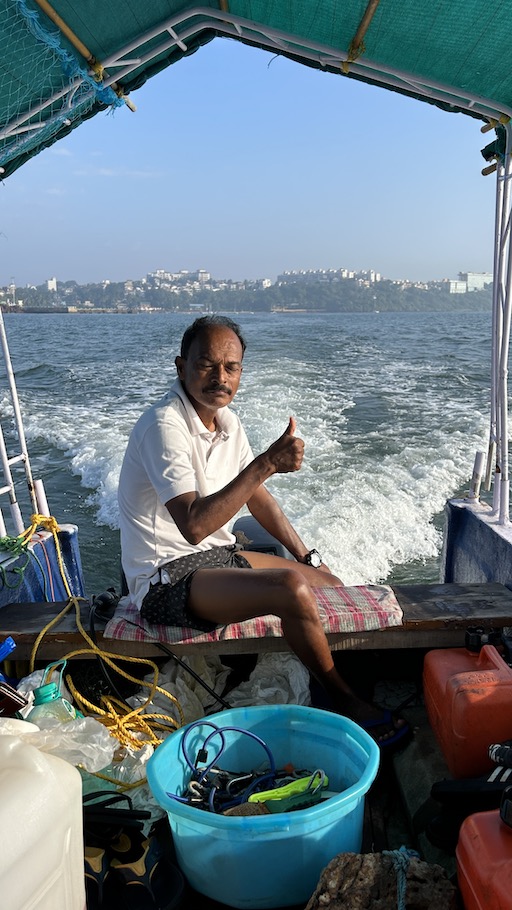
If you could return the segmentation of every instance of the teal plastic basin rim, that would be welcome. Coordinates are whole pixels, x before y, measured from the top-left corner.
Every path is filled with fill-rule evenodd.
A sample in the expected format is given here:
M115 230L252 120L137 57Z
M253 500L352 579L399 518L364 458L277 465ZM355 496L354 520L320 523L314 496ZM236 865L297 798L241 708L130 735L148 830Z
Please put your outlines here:
M148 768L147 779L154 796L159 805L171 815L196 821L202 821L209 826L224 827L228 824L246 822L250 819L251 824L262 827L274 825L285 828L289 823L285 820L290 818L291 813L268 815L240 817L234 816L225 816L220 813L213 813L178 801L167 795L160 784L154 782ZM332 798L309 808L294 810L293 817L306 817L320 821L323 816L330 815L337 807L341 807L345 810L346 806L357 803L364 798L376 776L376 772L372 773L368 770L360 779Z
M322 821L328 826L333 825L333 816L336 812L335 797L317 806L285 813L279 813L257 816L228 816L218 813L213 813L185 804L170 800L173 805L164 807L170 819L174 817L184 822L189 822L196 828L201 826L227 831L239 829L260 832L267 836L272 832L280 834L292 831L297 836L301 824L315 823L315 831L322 827ZM340 820L349 815L363 802L365 793L359 797L338 801L337 805L344 810L339 816Z
M171 785L163 782L162 769L166 760L166 744L181 737L188 727L197 721L188 724L176 731L161 744L150 759L146 767L148 784L157 803L171 816L216 828L247 828L248 824L256 826L256 830L283 831L288 829L290 816L298 817L305 822L310 819L319 823L337 809L348 815L348 806L355 807L366 795L377 775L380 762L380 750L378 745L362 727L349 718L320 709L297 705L258 705L230 709L203 717L210 731L212 723L221 726L225 723L242 727L251 727L252 722L264 719L271 727L272 732L276 732L275 722L284 721L288 730L304 726L309 720L313 723L326 723L327 730L335 734L337 725L340 733L353 742L355 749L365 755L365 763L358 779L336 796L318 805L288 813L263 816L237 817L208 812L178 801L167 795ZM184 789L183 784L174 783L177 792ZM335 741L331 740L329 746L335 749Z
M291 817L301 820L313 820L319 823L325 816L329 816L338 809L343 809L343 814L347 814L364 799L376 775L367 774L338 795L315 806L303 809L296 810L292 813L287 813L246 817L226 816L219 813L213 813L178 801L168 796L161 786L154 781L148 767L147 779L151 790L157 802L169 815L188 820L211 827L225 828L227 825L232 826L246 827L248 822L256 828L282 830L289 828Z

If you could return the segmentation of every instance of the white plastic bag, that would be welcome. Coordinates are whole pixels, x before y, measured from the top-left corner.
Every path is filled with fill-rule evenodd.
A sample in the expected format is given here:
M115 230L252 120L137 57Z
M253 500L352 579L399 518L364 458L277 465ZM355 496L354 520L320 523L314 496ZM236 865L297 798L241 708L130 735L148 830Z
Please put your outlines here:
M19 733L20 738L46 753L54 754L73 765L80 765L90 772L96 772L100 770L111 762L119 745L118 740L111 737L105 726L92 717L77 718L66 723L62 723L54 718L49 717L40 719L38 723L39 728L37 732Z
M129 794L133 810L142 810L150 812L150 818L144 821L143 826L144 834L148 835L154 823L166 815L166 811L158 805L146 781L146 766L147 762L154 752L154 746L144 742L139 750L126 746L118 746L114 759L106 766L100 769L100 776L96 776L82 772L83 795L91 793L110 792L115 790ZM139 787L133 785L140 781Z
M101 769L102 774L121 784L134 784L144 779L146 775L146 763L150 759L154 752L154 747L149 743L142 743L140 749L135 749L125 746L118 747L115 757L109 764Z
M190 673L174 660L170 659L159 671L158 685L176 698L180 705L184 714L185 724L221 709L221 705ZM194 670L197 675L206 682L215 693L221 694L225 686L230 670L222 664L218 656L191 655L183 657L183 661ZM181 726L181 720L176 706L160 692L156 692L153 701L144 709L145 713L163 713L173 717ZM136 695L127 700L132 707L138 707L146 701L148 689L144 689ZM147 681L152 682L153 674L146 676Z
M280 653L268 652L259 656L256 664L248 679L228 693L226 700L232 707L251 706L259 704L291 704L310 705L311 701L309 685L310 681L309 672L293 653Z

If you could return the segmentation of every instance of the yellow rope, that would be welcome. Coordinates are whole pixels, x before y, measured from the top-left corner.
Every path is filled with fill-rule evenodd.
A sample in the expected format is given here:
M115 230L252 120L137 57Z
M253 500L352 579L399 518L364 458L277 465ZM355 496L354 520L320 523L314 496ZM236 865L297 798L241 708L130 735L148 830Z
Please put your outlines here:
M124 782L111 776L103 774L100 772L87 772L92 776L116 786L117 789L121 792L125 792L136 788L137 787L141 786L147 782L147 778L145 776L134 782Z
M140 658L123 656L123 661L130 663L144 663L154 671L154 680L151 684L132 676L114 663L114 660L119 660L119 655L111 653L99 648L84 629L81 621L79 604L77 598L72 598L75 602L76 618L77 627L84 638L92 650L102 658L110 667L130 681L148 688L150 691L146 704L152 700L157 691L164 695L175 704L178 709L182 725L185 723L184 715L177 699L166 690L157 684L159 672L158 667L154 661L148 658ZM145 705L136 710L140 711Z
M71 599L70 601L69 599L65 606L41 631L37 636L31 651L30 661L29 666L31 674L34 669L36 656L39 646L46 633L64 617L69 611L72 605Z
M66 576L58 534L60 530L60 528L56 520L53 516L46 516L39 514L35 514L31 516L32 525L19 536L27 544L34 535L38 527L41 526L46 530L52 533L54 539L58 563L65 590L69 598L73 596Z
M157 691L174 704L179 713L180 723L170 715L155 715L160 719L165 719L173 729L177 729L186 722L179 700L165 689L158 685L159 670L155 662L148 658L139 658L123 656L122 661L129 663L145 664L154 672L153 681L149 682L136 678L115 663L119 659L119 655L103 650L92 640L82 625L80 614L80 599L72 596L65 609L74 604L77 627L89 647L76 649L66 654L62 659L67 660L80 655L95 655L101 658L111 669L131 682L149 689L146 702L122 716L115 711L112 699L107 711L89 702L74 689L73 696L78 695L77 703L81 701L112 733L123 742L125 737L131 738L131 745L140 748L141 740L135 740L129 731L138 728L143 737L148 734L148 725L146 719L149 715L142 717L144 710L152 701ZM38 637L39 642L51 624L48 625ZM35 662L35 644L30 661ZM72 683L66 676L66 683ZM158 745L163 739L158 738ZM151 734L152 740L157 738Z
M111 735L115 736L121 744L137 750L141 748L145 741L157 747L163 740L154 733L154 728L169 731L169 723L173 724L173 729L177 728L177 723L172 718L165 714L147 714L141 715L140 712L148 702L138 708L130 710L123 702L110 696L101 696L101 702L104 708L96 705L85 698L76 688L71 678L66 675L66 684L79 708L85 713L84 709L88 709L88 713L97 715L96 719L107 727ZM168 697L172 698L168 692Z
M31 525L19 535L19 539L23 540L26 544L33 537L38 527L41 526L47 530L52 532L55 536L61 530L56 520L53 516L47 516L40 514L33 514L31 517Z
M32 524L20 537L26 544L34 535L37 527L41 525L53 534L58 563L65 590L68 595L68 601L63 609L41 630L34 643L30 658L30 671L33 671L39 646L46 633L74 606L76 625L82 636L89 647L76 649L65 655L61 660L68 660L79 655L94 655L100 657L111 669L131 682L149 689L146 701L136 709L130 710L116 699L102 696L102 701L106 706L106 710L90 702L77 690L69 676L65 678L74 699L81 708L87 708L123 744L139 750L143 741L157 745L162 742L162 738L158 738L153 731L153 727L160 730L177 729L185 723L184 714L178 699L158 684L159 669L156 663L148 658L139 658L123 656L123 661L129 663L146 664L153 672L153 682L149 683L133 676L115 663L119 659L119 655L103 650L92 640L84 628L80 617L80 602L86 602L85 598L73 596L67 580L58 535L59 527L55 518L36 514L31 517ZM180 722L171 716L163 714L143 714L144 710L152 701L157 691L161 693L175 705L179 714ZM115 703L121 709L121 713L114 707ZM140 733L138 738L133 731Z

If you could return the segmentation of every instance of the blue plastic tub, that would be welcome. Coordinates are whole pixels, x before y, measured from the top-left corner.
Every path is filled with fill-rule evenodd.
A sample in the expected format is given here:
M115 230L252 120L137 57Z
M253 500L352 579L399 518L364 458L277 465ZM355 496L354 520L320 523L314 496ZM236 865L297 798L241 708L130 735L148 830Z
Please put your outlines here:
M376 776L379 764L379 748L365 730L345 717L318 709L293 705L275 705L237 708L208 716L187 736L187 744L194 761L198 750L215 725L219 727L233 726L247 730L261 738L271 750L278 770L291 762L298 769L323 769L329 778L329 790L340 791L337 795L314 807L264 816L232 817L208 812L177 801L170 794L182 795L191 775L181 747L186 726L172 734L158 747L147 766L147 778L155 800L167 811L179 865L194 889L215 900L236 908L271 908L306 903L316 886L322 870L333 857L342 852L359 852L361 847L365 796ZM259 769L268 761L265 751L253 738L228 731L225 735L225 748L216 766L235 772ZM216 736L209 746L209 761L216 755L220 737Z

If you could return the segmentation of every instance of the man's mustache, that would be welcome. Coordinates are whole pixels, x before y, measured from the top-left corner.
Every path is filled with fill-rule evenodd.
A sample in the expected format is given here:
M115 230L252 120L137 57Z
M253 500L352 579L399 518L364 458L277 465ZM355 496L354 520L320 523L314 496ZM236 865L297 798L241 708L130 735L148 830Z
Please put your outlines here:
M218 391L223 392L227 394L231 394L231 388L223 384L215 383L210 385L205 388L206 392L214 391Z

